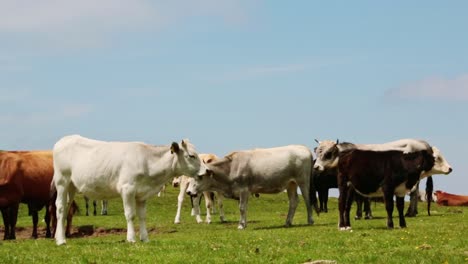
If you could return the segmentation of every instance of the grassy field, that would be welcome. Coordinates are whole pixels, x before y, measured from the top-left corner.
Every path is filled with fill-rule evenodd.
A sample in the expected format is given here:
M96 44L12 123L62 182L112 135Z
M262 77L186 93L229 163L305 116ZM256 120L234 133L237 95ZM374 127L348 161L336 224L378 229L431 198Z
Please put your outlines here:
M129 244L124 241L126 237L125 230L126 226L121 200L116 199L109 202L109 216L85 216L84 201L80 195L77 199L82 212L74 218L74 226L94 226L95 235L67 239L67 245L58 247L52 239L40 238L36 240L21 238L15 241L0 241L0 263L302 263L317 259L334 260L338 263L468 263L468 221L465 208L433 206L432 216L427 216L420 207L420 216L407 219L408 228L389 230L385 228L385 212L382 204L372 204L375 219L352 221L353 232L338 232L337 227L337 200L332 197L329 207L330 212L319 216L314 215L315 225L306 226L306 216L303 201L298 208L294 220L294 226L290 228L283 228L288 205L286 193L249 198L248 225L246 230L236 230L239 214L236 201L226 199L225 207L227 223L220 223L216 213L211 224L197 224L190 215L189 200L184 204L181 224L177 225L173 224L176 208L178 190L168 186L165 196L152 198L147 207L147 225L150 230L150 242ZM31 227L31 218L27 216L27 209L22 205L18 223L18 227Z

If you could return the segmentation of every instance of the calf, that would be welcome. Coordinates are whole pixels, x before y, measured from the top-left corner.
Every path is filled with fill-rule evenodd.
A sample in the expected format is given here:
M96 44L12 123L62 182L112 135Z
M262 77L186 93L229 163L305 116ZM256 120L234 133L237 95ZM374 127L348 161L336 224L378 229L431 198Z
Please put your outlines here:
M203 192L203 196L205 200L206 212L206 223L211 223L211 215L215 210L214 204L215 196L217 201L219 210L220 218L221 222L225 222L224 212L223 205L223 195L217 192L216 193L212 192ZM180 191L178 197L178 204L177 211L174 222L175 224L179 224L181 221L180 219L182 206L186 192L190 184L190 181L194 179L186 176L181 176L174 179L173 184L174 187L180 187ZM194 196L190 196L191 200L192 208L192 215L196 217L197 223L202 223L203 221L200 215L200 209L201 195Z
M257 149L234 152L219 160L205 164L208 168L207 174L200 177L195 177L193 183L189 187L188 192L192 194L196 194L202 191L218 191L227 197L232 198L239 198L240 219L238 229L244 229L247 225L246 215L248 199L252 193L278 193L286 189L289 197L289 209L285 226L291 226L292 222L298 202L297 188L299 187L305 202L307 211L307 224L313 224L311 200L318 214L318 208L315 196L315 189L311 180L312 164L312 154L307 147L298 145L291 145L282 147L263 149Z

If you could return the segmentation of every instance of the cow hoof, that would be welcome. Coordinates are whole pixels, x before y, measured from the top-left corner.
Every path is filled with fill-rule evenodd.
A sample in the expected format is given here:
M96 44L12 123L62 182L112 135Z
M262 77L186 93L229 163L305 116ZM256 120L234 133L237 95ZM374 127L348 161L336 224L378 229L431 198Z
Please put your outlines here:
M207 224L211 224L211 220L207 220L206 222Z
M346 228L347 232L348 230L352 230L351 226L347 226Z
M56 240L56 243L58 246L66 244L66 240L64 239L62 240L61 238L60 240Z
M346 227L341 227L340 226L339 231L346 231Z
M178 221L174 221L174 224L180 224L181 222L179 219Z
M149 243L149 239L147 237L146 239L142 239L141 242L145 243Z
M373 216L365 216L365 219L368 220L373 219Z
M363 217L358 216L354 216L356 217L353 219L358 220L359 220Z
M239 225L238 228L238 230L243 230L246 228L242 225Z

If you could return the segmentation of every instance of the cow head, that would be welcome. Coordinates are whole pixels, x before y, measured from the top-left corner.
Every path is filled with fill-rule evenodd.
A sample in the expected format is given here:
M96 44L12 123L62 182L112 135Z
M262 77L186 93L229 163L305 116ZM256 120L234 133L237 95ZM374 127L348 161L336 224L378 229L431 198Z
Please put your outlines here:
M209 169L209 165L207 165L207 169L205 174L201 175L198 175L197 177L189 179L189 183L187 188L186 193L192 196L196 196L198 193L209 190L212 185L215 181L213 178L213 172ZM217 156L213 154L200 154L199 156L204 164L208 164L218 160Z
M339 152L338 145L338 139L336 142L328 140L320 141L316 140L319 144L315 149L316 158L314 166L314 170L323 171L326 169L331 169L337 167L338 163Z
M423 172L421 176L421 178L427 177L436 174L444 174L446 175L452 172L452 168L448 162L446 160L440 151L437 147L432 147L432 153L434 160L434 165L428 170Z
M181 145L175 142L171 144L171 153L177 157L173 165L174 168L178 175L186 175L190 177L193 177L197 175L202 175L206 174L207 169L205 165L201 160L198 155L193 145L186 139L181 141Z
M178 176L180 177L174 177L172 182L172 186L175 188L179 187L179 186L181 182L181 178L183 177Z

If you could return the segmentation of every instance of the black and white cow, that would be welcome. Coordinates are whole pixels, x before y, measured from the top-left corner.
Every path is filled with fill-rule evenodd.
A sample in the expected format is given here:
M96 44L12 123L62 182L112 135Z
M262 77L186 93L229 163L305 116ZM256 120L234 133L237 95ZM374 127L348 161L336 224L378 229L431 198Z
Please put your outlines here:
M339 230L351 229L349 218L349 211L351 207L352 199L355 193L370 197L383 197L386 205L388 219L387 226L393 229L393 223L391 215L393 210L393 195L397 195L397 205L400 217L400 227L406 227L403 213L404 195L413 188L420 179L436 174L448 174L453 170L436 147L431 147L426 141L406 139L383 144L377 145L357 145L349 143L335 143L328 140L325 145L322 141L317 149L318 156L314 167L319 170L338 168L338 184L340 192L339 204L340 216Z

